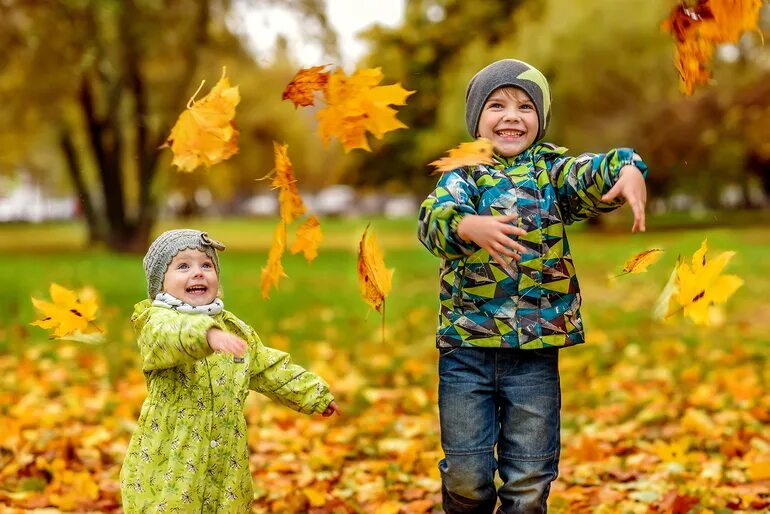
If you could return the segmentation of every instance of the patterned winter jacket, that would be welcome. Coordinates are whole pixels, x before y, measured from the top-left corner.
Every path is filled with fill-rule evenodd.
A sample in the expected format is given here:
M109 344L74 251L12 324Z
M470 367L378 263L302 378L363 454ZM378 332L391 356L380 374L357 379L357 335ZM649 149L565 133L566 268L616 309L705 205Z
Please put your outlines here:
M631 148L614 149L605 154L585 154L575 157L565 155L566 149L546 143L537 143L518 156L510 158L495 157L496 164L459 168L442 176L436 188L420 206L418 237L431 253L443 258L440 269L440 307L437 340L437 347L477 346L482 347L504 347L528 349L571 346L585 341L580 311L581 296L564 225L611 211L623 202L603 203L600 198L617 182L620 169L627 164L635 164L646 177L647 166ZM465 214L507 215L518 214L516 223L528 233L515 238L530 251L519 262L513 261L507 270L497 264L486 251L457 235L456 226Z
M252 328L226 310L214 316L182 313L169 309L151 306L150 299L137 304L132 319L138 338L148 391L120 473L122 504L125 513L193 512L200 513L248 513L253 494L247 446L247 430L242 407L250 389L255 390L284 405L303 413L323 412L333 398L325 382L317 376L292 363L288 354L264 346ZM249 344L243 362L235 362L231 354L214 354L206 341L206 331L213 326L238 335Z

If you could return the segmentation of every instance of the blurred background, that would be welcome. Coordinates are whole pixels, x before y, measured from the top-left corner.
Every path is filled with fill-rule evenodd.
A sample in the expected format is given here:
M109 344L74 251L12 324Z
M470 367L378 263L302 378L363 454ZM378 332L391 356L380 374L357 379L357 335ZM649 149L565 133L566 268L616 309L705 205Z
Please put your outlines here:
M576 154L633 146L649 164L648 232L631 236L628 209L570 228L571 244L583 288L589 344L564 352L562 384L565 392L563 468L551 504L553 512L587 512L600 503L626 504L628 513L662 505L673 483L710 508L768 508L768 495L752 490L753 478L770 479L768 324L770 276L770 45L770 6L762 4L759 30L715 51L713 80L688 97L682 94L674 63L674 41L660 26L677 3L671 0L381 0L375 3L349 0L0 0L0 250L0 428L0 463L0 499L8 504L118 512L117 473L145 392L129 318L134 304L147 296L140 258L152 238L163 230L188 226L205 230L229 246L221 261L226 307L254 326L267 345L290 350L298 361L327 377L349 417L328 432L323 421L308 421L257 399L247 409L260 512L308 512L311 495L298 491L322 470L323 487L342 507L322 512L438 512L438 430L435 409L435 328L439 262L416 242L416 208L437 181L427 164L469 137L464 128L464 92L471 75L493 60L511 57L531 62L550 79L554 114L547 138ZM323 64L382 68L386 80L416 91L397 115L408 127L371 140L372 152L344 152L337 140L324 147L317 134L316 107L296 108L280 94L299 68ZM236 114L239 153L210 169L178 174L171 166L171 151L158 149L203 78L205 93L220 77L223 65L242 96ZM678 319L666 325L651 320L650 312L678 256L690 256L707 237L711 253L738 251L728 270L747 279L711 330ZM262 178L273 168L273 141L287 143L301 195L325 232L318 259L308 265L301 256L284 255L287 276L267 301L259 297L260 276L278 217L277 195ZM106 342L98 347L48 340L45 331L29 325L37 316L29 297L46 298L52 281L71 289L91 286L98 292ZM356 263L357 244L369 220L384 249L386 266L395 268L393 290L386 302L385 341L381 341L380 318L359 296ZM647 273L606 282L632 254L652 247L665 248L665 257ZM293 454L300 460L275 471L270 463L290 461ZM77 488L61 469L81 473ZM81 500L52 496L74 490ZM308 432L319 442L301 446Z

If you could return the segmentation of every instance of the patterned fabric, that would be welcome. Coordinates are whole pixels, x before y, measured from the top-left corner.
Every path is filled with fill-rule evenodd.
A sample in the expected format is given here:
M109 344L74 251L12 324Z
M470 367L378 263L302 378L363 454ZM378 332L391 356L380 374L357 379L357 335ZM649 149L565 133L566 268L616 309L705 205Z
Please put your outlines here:
M255 390L284 405L306 414L324 411L333 398L325 382L317 376L292 363L288 354L263 346L253 329L226 310L215 316L195 316L152 305L149 299L136 305L132 319L136 331L149 394L143 405L137 427L130 442L120 475L123 509L127 514L171 512L236 513L248 512L253 495L246 435L246 423L242 409L249 390ZM235 334L247 341L248 351L242 363L235 362L231 354L213 354L206 340L206 331L213 326Z
M418 237L430 252L442 258L440 273L440 304L437 347L475 346L490 347L532 348L569 346L585 342L580 308L581 296L564 225L611 211L623 202L603 203L600 198L616 183L621 167L634 163L646 177L647 166L632 149L622 148L603 154L584 154L578 157L565 156L566 149L546 143L534 145L513 158L496 157L497 165L460 168L442 176L436 188L420 206ZM506 270L496 263L487 252L471 242L460 239L456 231L457 225L465 214L505 215L518 214L517 225L528 232L517 240L529 250L518 264L514 260Z
M196 306L188 304L165 292L162 292L157 294L151 306L166 308L189 314L207 314L212 316L218 314L224 310L224 304L221 299L217 298L210 304Z

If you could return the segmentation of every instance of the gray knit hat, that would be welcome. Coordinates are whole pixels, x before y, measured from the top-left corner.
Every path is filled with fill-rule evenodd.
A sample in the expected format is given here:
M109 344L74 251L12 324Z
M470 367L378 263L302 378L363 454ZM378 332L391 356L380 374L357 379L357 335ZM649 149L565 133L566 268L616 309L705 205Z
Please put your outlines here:
M154 299L161 290L165 274L173 258L180 252L187 249L193 249L202 251L211 258L218 276L220 272L217 250L223 251L226 247L221 243L209 238L207 233L192 229L177 229L164 232L151 244L143 260L144 270L146 275L149 298Z
M536 142L543 138L547 130L551 115L551 95L549 86L546 78L539 70L524 62L512 59L505 59L494 62L482 69L470 80L466 93L466 124L468 131L473 138L477 137L478 124L483 106L493 91L501 87L510 86L515 86L525 91L533 101L537 110L539 119L539 128Z

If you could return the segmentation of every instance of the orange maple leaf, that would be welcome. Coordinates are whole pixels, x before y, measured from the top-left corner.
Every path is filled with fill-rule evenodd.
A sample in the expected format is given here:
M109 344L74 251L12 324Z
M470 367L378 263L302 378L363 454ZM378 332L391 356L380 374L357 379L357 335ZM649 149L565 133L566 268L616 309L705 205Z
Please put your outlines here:
M180 115L167 140L161 148L170 147L174 155L173 163L180 171L191 172L201 165L208 167L227 159L238 152L237 142L238 132L234 124L235 109L240 100L237 86L231 87L223 67L223 74L219 81L208 94L196 102L194 99L198 92L189 100L186 110Z
M268 298L270 289L277 286L281 278L287 276L282 265L281 260L286 244L286 223L282 220L277 226L274 232L272 245L269 251L268 260L266 266L262 268L261 281L261 292L263 300Z
M355 148L370 149L365 132L371 132L376 138L382 138L385 133L400 128L407 128L404 124L396 118L397 111L389 105L405 105L407 97L415 92L403 89L400 84L376 86L384 78L380 68L358 70L349 77L339 68L330 76L324 97L327 106L317 113L319 124L319 133L325 145L333 137L338 138L347 152Z
M494 162L492 157L493 149L491 141L485 138L480 138L474 141L462 143L456 147L449 150L448 155L432 162L429 165L435 168L434 172L447 172L465 166L473 166L481 164L491 164Z
M305 213L306 208L296 185L296 180L293 173L293 167L288 155L288 144L280 145L274 141L275 174L271 185L280 189L279 197L280 215L284 222L288 224L298 217Z
M297 230L296 238L291 250L292 255L302 251L307 261L311 262L317 257L318 251L318 247L322 238L322 234L319 220L314 216L310 216Z
M368 224L359 244L358 263L358 272L360 288L364 300L380 313L383 307L384 301L391 288L393 270L385 268L383 252L373 232L369 232Z
M626 260L621 274L617 276L632 273L636 274L646 272L647 268L659 260L663 253L663 250L655 248L643 251Z
M707 66L713 55L715 46L723 43L736 42L744 30L758 30L758 21L762 0L699 0L692 6L683 3L674 8L670 15L661 25L662 29L671 33L676 40L675 63L680 76L685 93L690 96L697 85L708 82L712 74Z
M322 72L329 65L322 65L309 68L301 69L288 84L284 90L282 96L283 100L289 99L294 103L295 107L300 106L307 106L314 105L314 101L313 97L315 92L325 90L328 82L329 72Z

